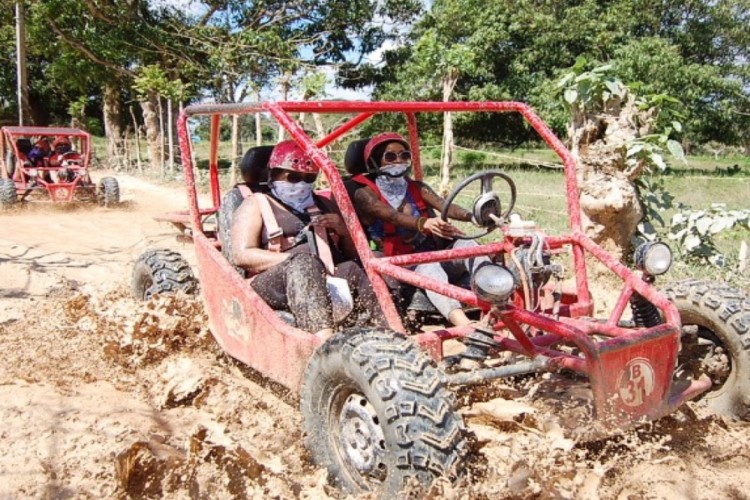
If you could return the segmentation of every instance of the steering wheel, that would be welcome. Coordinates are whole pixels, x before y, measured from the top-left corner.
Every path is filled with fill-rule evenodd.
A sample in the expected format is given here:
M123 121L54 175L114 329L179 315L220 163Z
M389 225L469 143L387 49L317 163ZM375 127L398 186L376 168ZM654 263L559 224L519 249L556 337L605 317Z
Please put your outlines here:
M507 175L497 170L491 170L474 174L463 181L453 189L443 204L440 215L442 220L446 221L449 208L459 193L476 180L481 180L481 190L479 196L474 200L472 213L474 217L486 230L476 234L455 237L459 239L476 239L486 235L498 227L498 222L507 220L515 204L517 191L514 181ZM492 189L493 181L497 177L502 178L509 186L511 192L510 201L507 209L501 213L501 204L499 195Z

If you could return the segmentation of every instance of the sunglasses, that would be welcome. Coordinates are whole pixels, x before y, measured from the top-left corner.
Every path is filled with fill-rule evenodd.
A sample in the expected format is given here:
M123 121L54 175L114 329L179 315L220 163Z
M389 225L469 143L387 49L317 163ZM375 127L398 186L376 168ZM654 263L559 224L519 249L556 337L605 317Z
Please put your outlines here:
M284 180L292 184L296 184L303 181L309 184L315 183L318 175L317 173L301 173L294 171L285 171L286 174Z
M389 151L383 154L383 160L389 162L393 162L399 160L403 161L407 161L411 160L412 156L410 151L406 150L397 153Z

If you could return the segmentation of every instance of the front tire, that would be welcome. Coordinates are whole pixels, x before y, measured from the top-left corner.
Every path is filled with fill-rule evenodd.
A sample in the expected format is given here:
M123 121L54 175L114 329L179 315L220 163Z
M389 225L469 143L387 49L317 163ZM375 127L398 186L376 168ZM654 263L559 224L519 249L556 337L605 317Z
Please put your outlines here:
M198 287L198 282L189 265L179 253L166 249L157 249L148 251L141 255L134 265L131 284L132 295L138 300L149 300L154 294L175 293L181 291L187 294L196 294Z
M678 309L682 322L682 344L679 360L681 366L690 367L709 376L713 383L711 390L703 395L701 400L714 412L733 418L750 419L750 297L743 291L722 283L691 280L670 284L664 291Z
M301 406L306 434L306 445L315 463L327 467L335 483L351 492L374 491L381 497L395 498L408 481L413 479L427 487L436 477L454 474L462 459L466 443L463 420L454 410L454 396L445 386L445 377L430 357L404 335L389 331L358 329L340 333L318 348L311 358L305 372L301 394Z
M112 177L103 177L99 184L99 191L102 204L106 207L110 207L118 204L120 200L120 193L118 181Z
M8 209L13 207L17 202L17 193L15 183L12 179L0 178L0 208L4 209Z

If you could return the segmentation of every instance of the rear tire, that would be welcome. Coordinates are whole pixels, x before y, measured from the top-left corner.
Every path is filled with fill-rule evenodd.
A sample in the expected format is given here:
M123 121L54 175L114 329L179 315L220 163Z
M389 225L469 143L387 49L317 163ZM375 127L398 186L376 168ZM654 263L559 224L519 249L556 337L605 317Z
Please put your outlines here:
M139 300L148 300L155 294L183 292L187 294L196 294L198 289L198 282L189 265L179 253L166 249L148 250L139 257L134 266L132 275L131 288L132 295Z
M13 207L17 202L17 193L15 185L15 182L11 179L0 178L0 208L4 209L8 209Z
M712 411L733 418L750 419L750 297L743 291L722 283L691 280L669 284L664 291L677 308L683 324L682 345L679 357L680 366L693 368L699 373L704 373L710 377L713 383L712 389L700 398Z
M120 200L120 193L118 181L112 177L103 177L99 184L99 193L102 204L107 207L113 206L118 204Z
M356 329L338 334L318 348L311 358L305 372L301 392L301 407L306 435L306 445L315 463L327 467L335 483L352 492L375 491L379 497L395 498L408 481L413 478L426 487L437 477L454 474L462 459L466 445L463 420L454 410L454 396L445 386L445 377L429 356L404 335L384 330Z

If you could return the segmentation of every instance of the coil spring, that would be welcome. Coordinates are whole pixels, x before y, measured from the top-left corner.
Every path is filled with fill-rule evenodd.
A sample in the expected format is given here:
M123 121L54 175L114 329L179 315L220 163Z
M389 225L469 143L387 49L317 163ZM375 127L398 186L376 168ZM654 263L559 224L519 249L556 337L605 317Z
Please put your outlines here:
M634 293L630 298L630 303L633 319L636 326L641 327L652 327L663 323L662 319L657 308L638 293Z

